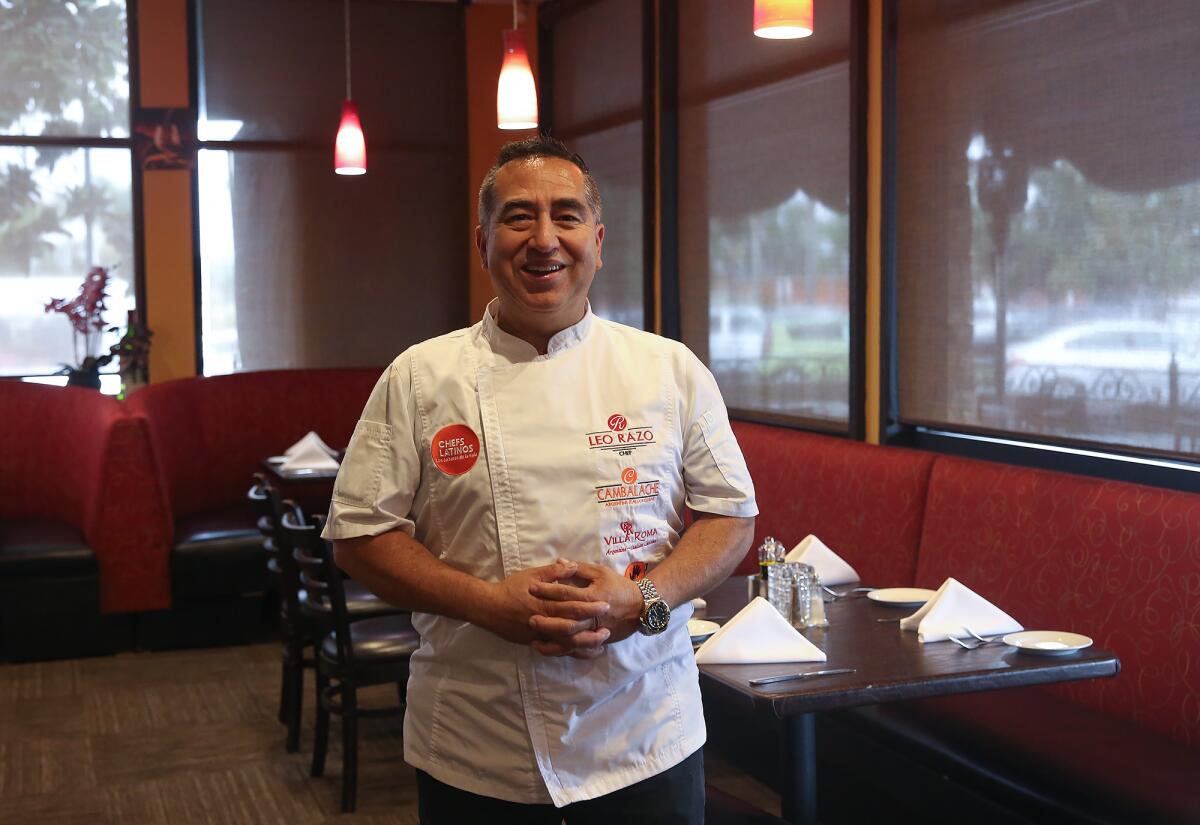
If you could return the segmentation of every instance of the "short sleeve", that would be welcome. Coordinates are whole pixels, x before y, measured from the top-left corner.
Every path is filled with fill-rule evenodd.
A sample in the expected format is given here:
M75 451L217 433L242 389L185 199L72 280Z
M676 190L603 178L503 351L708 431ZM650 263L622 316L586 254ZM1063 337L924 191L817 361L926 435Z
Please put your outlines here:
M726 407L712 374L689 352L687 361L685 386L680 390L685 400L683 407L683 457L686 504L695 511L737 517L752 517L758 514L753 484L743 456L730 424Z
M402 354L384 373L376 384L356 426L335 482L328 518L323 536L329 540L378 535L397 528L413 536L416 527L410 516L413 501L420 482L421 470L415 427L416 416L415 401L412 395L409 358Z

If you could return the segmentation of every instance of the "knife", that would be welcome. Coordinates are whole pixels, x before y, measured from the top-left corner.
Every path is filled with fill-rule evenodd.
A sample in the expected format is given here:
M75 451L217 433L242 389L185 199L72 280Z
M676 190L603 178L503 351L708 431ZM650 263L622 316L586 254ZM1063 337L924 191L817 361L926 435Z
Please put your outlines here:
M800 679L813 676L844 674L857 672L855 668L835 668L790 674L773 676L753 679L749 680L749 685L756 686Z

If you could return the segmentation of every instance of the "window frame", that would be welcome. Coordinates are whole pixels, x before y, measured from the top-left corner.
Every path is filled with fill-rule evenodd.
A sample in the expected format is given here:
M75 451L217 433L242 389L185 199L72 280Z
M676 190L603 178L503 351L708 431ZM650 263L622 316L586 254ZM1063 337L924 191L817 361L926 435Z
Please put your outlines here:
M128 152L130 168L133 275L132 282L134 305L143 324L149 326L151 322L147 315L144 261L144 220L142 176L135 157L132 135L135 111L141 106L140 65L138 54L138 0L125 0L127 57L129 95L128 100L128 136L123 138L109 137L96 137L0 135L0 147L48 147L78 149L123 149ZM29 373L6 375L1 380L23 380L33 378L47 378L62 375L57 373ZM102 374L115 372L115 370L101 370Z

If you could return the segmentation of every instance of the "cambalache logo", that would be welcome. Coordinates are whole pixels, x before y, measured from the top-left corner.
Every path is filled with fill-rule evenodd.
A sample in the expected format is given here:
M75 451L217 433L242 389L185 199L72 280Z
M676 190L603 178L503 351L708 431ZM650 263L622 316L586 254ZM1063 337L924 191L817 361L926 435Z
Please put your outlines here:
M658 496L661 482L657 479L640 479L635 467L628 467L623 469L620 475L620 483L596 486L597 502L607 507L611 507L626 504L635 506L651 502Z
M619 455L628 456L640 447L655 443L655 433L650 426L630 426L629 419L623 414L618 412L609 415L605 424L608 429L587 433L588 449L615 450Z
M620 533L602 536L606 555L611 556L644 548L655 544L659 535L659 530L656 526L648 529L638 529L632 519L620 523Z

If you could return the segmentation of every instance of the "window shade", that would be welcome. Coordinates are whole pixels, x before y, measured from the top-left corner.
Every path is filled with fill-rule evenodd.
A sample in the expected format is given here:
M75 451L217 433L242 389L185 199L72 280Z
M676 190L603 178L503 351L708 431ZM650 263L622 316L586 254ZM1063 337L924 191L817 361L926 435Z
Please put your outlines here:
M684 341L711 367L730 407L809 419L826 428L844 430L848 427L849 351L849 197L850 153L849 3L816 3L814 36L802 40L770 41L752 36L752 1L688 3L680 15L680 78L679 215L681 300Z
M1188 0L958 3L907 1L899 5L897 68L897 254L900 415L909 422L1184 454L1195 451L1200 434L1200 182L1200 87L1200 19Z

